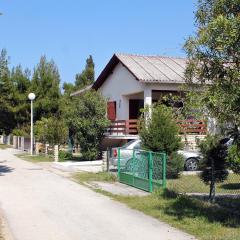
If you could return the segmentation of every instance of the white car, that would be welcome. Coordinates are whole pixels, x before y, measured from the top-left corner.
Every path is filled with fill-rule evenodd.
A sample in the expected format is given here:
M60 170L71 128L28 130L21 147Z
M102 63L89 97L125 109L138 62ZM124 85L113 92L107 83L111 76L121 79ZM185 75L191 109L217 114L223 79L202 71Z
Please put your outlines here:
M198 152L191 151L179 150L178 153L183 155L185 160L185 165L184 163L185 170L190 171L194 171L198 170L201 157L200 158L200 153ZM120 165L125 165L128 160L132 157L132 150L141 150L141 140L134 140L130 141L121 147ZM115 166L119 165L118 164L118 152L117 148L113 148L112 151L110 160L112 165Z

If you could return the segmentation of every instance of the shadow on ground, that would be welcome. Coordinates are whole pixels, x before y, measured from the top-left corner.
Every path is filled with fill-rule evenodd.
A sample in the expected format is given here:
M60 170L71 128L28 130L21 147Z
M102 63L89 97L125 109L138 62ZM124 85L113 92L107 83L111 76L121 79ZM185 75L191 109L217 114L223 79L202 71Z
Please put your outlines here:
M2 176L6 174L6 173L10 173L11 172L14 170L13 168L9 167L6 165L0 165L0 176Z
M231 190L240 190L240 183L229 183L227 184L223 184L222 183L221 188Z
M169 198L169 200L172 198L176 198L176 200L171 202L165 210L165 213L172 216L175 216L177 219L182 220L185 218L190 218L201 217L206 218L209 222L222 224L224 226L238 228L236 227L240 227L240 216L238 212L238 209L234 208L230 209L223 208L218 205L211 204L205 201L192 198L188 196L183 195L175 197L173 193L165 192L164 195L165 198ZM240 199L234 199L239 203L234 206L239 206L240 202Z

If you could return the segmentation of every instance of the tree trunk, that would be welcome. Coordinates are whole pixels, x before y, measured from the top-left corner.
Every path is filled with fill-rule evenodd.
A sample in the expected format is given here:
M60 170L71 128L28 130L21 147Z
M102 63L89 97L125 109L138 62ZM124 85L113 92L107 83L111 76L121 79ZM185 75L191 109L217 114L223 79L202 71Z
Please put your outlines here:
M211 159L211 179L210 188L209 201L212 203L216 202L215 201L215 172L214 159Z

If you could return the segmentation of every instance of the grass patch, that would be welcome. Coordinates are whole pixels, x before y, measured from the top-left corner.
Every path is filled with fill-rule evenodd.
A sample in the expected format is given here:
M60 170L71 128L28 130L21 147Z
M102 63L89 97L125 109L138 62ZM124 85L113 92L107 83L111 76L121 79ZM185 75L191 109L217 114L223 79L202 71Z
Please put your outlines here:
M240 220L239 216L236 216L224 209L212 204L196 199L194 199L184 195L178 195L173 191L165 190L167 191L157 191L147 196L129 196L115 195L100 189L94 189L92 185L90 188L95 191L110 197L115 200L125 204L131 208L138 210L159 220L167 223L190 234L195 236L200 240L240 240ZM116 181L116 176L109 173L100 172L102 173L79 173L74 176L74 179L78 182L82 184L85 182L96 181L103 181L112 182ZM191 175L186 177L192 177Z
M82 183L94 181L107 182L115 182L117 179L116 175L110 173L104 172L93 173L87 172L83 172L79 173L75 173L73 177L77 182Z
M203 183L199 177L198 175L183 175L178 179L173 179L167 180L167 186L168 188L178 192L185 193L209 193L209 186ZM216 186L216 193L235 194L240 194L240 175L234 174L229 174L228 178L222 183L217 183Z
M32 156L26 153L22 154L14 154L18 157L24 160L32 162L53 162L53 157L49 156L38 155L34 155Z
M10 148L12 147L9 145L4 144L0 144L0 149L4 149L3 150L5 149Z
M235 217L227 211L209 203L187 197L183 195L179 196L170 195L163 192L156 192L148 196L140 197L133 197L115 196L112 198L126 204L134 209L144 212L144 213L160 220L164 221L177 228L185 231L195 236L201 240L240 240L240 221L239 217Z

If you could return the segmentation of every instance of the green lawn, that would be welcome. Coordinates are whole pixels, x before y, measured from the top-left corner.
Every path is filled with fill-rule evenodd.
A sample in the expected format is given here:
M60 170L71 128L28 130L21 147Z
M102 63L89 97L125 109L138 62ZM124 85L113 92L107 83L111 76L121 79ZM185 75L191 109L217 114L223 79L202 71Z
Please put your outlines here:
M178 195L171 191L158 191L146 196L125 196L115 195L95 188L95 191L99 192L125 204L132 208L140 211L155 218L165 222L177 228L196 236L200 240L240 240L240 217L234 215L228 211L215 205L183 195ZM115 175L104 173L79 173L74 176L75 180L82 184L82 183L92 181L103 181L114 182L116 179ZM196 176L184 176L180 181L183 183L187 183L193 178L192 183L197 186L193 189L197 189L199 182ZM171 180L168 184L172 186L176 185L175 180ZM235 199L235 200L238 205L240 200ZM207 191L207 187L203 188Z
M36 155L32 156L26 153L22 153L24 154L16 154L16 156L24 160L32 162L51 162L53 161L53 157L52 156Z
M197 175L184 175L177 179L171 180L167 180L167 187L172 190L182 193L208 193L209 191L209 186L203 183ZM229 174L228 178L222 183L218 183L216 188L216 192L218 193L235 194L240 194L240 175L234 174Z
M81 183L94 181L107 182L115 182L117 180L117 176L116 175L104 172L95 173L85 172L80 172L82 173L78 173L74 174L73 178L78 182Z
M140 197L133 197L113 196L114 199L126 204L132 208L143 212L146 214L163 221L177 228L196 236L200 240L240 240L240 217L235 216L223 209L217 207L206 202L190 198L186 196L177 196L161 192L156 192L148 196Z

